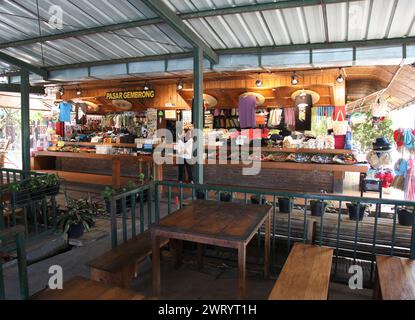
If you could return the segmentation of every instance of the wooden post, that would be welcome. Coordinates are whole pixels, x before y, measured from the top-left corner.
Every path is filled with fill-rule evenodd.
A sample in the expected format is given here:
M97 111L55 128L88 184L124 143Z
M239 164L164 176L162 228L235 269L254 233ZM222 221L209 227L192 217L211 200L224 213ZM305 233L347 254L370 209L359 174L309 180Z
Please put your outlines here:
M116 158L113 158L112 161L112 182L113 188L118 189L121 187L121 164L120 159Z

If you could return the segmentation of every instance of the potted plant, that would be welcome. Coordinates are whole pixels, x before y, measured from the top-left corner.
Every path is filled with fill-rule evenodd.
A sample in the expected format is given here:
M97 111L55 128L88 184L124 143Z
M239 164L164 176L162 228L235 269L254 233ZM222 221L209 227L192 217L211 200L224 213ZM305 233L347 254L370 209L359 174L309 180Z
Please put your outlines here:
M46 181L42 178L44 177L36 177L36 176L31 178L29 183L30 185L30 191L31 199L34 200L39 200L43 199L46 195L46 190L47 186Z
M232 198L232 197L231 193L227 192L219 192L219 195L220 201L227 202L231 202Z
M400 225L407 226L412 226L413 224L413 212L412 212L406 207L399 207L397 213L398 211L398 221Z
M262 198L256 195L251 195L250 199L252 204L259 204L261 203L262 205L266 204L266 200L263 196Z
M320 217L323 215L324 215L328 203L326 201L318 200L311 200L310 203L311 211L311 215Z
M206 191L202 189L196 188L195 191L196 199L201 200L205 200L205 193Z
M358 210L358 203L356 202L350 202L352 203L347 203L346 205L348 209L349 215L349 219L352 220L356 221L357 219L360 221L362 221L364 217L366 211L368 210L369 206L368 204L360 203L359 213Z
M293 202L291 198L285 197L279 197L278 200L279 208L279 212L284 213L290 213L292 212Z
M59 194L60 187L60 183L59 178L57 175L53 174L48 174L46 178L47 194L49 196L55 196L58 194Z
M10 192L10 202L12 207L16 207L20 205L23 205L29 202L30 202L31 198L30 189L25 183L20 182L16 182L9 185L8 191Z
M64 232L62 233L67 233L69 238L78 238L82 236L85 230L89 231L94 224L94 219L100 212L100 210L96 204L89 200L83 199L74 199L67 196L66 195L67 209L59 218L58 221L58 227Z
M135 189L137 186L134 182L130 181L129 181L126 186L118 190L108 186L104 188L103 192L102 190L102 195L104 199L106 207L107 212L111 212L111 197L117 194L121 194ZM117 201L116 199L116 214L120 214L122 210L122 199L118 199ZM126 197L126 208L131 208L132 205L131 196L127 196L129 197ZM138 193L136 200L137 201L139 201L139 195ZM146 197L146 194L143 196Z

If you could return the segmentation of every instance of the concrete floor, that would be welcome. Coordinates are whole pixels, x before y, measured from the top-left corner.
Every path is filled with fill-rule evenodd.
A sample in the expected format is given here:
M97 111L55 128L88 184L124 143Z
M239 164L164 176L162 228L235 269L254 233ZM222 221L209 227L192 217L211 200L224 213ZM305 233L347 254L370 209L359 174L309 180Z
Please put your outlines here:
M235 263L214 258L205 259L203 270L198 270L195 257L191 252L185 252L182 268L174 269L174 261L169 251L163 251L161 280L162 286L162 299L175 300L211 299L215 300L222 299L228 300L237 298L237 269ZM83 247L75 247L71 250L49 258L31 265L28 268L30 295L35 293L47 287L50 275L48 271L51 266L56 265L62 266L64 281L76 276L89 277L89 270L86 263L110 249L110 234L94 241L87 242ZM261 266L252 264L247 267L247 299L259 300L267 298L277 278L275 274L268 279L264 279L260 271ZM330 285L329 299L335 300L342 299L371 299L373 291L367 289L354 291L350 290L348 286L336 283ZM133 288L142 293L148 298L152 299L151 263L148 259L141 264L139 278L134 281ZM19 299L19 292L17 268L15 264L10 264L4 271L7 299ZM89 193L93 199L101 199L96 190L87 190L77 187L69 186L64 189L71 197L86 197ZM101 220L96 224L101 228L109 228L109 221ZM61 197L58 201L64 201Z

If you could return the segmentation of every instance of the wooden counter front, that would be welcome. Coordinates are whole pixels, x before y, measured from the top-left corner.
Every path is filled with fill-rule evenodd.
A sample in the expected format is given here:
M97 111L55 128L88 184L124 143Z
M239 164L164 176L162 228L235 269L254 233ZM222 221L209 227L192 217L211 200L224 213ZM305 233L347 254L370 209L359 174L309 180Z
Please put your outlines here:
M161 166L155 164L153 161L152 155L140 155L136 156L130 155L113 155L90 153L58 152L40 151L34 153L32 169L38 171L54 172L61 177L74 182L84 182L94 184L110 184L117 189L121 187L129 179L122 177L121 170L121 163L125 160L137 162L141 169L141 164L145 164L149 167L148 170L156 180L162 180L162 173ZM75 172L79 170L62 171L57 169L56 163L58 158L67 159L77 159L110 161L111 165L111 171L110 175L79 172Z

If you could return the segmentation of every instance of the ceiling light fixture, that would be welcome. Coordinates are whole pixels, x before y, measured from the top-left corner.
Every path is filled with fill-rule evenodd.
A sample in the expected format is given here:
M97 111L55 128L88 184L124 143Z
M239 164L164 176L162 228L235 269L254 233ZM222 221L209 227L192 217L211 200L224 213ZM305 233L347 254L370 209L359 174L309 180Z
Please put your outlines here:
M177 84L177 90L179 90L179 91L183 89L183 85L182 81L179 81Z
M298 78L296 72L293 72L291 79L291 84L293 85L297 85L299 83Z
M256 85L256 87L262 87L263 83L261 79L260 78L260 73L258 73L258 77L255 83Z
M336 80L338 84L339 83L343 83L345 79L344 78L342 70L342 68L339 68L339 74Z
M76 93L79 97L80 96L82 92L80 88L79 87L76 89Z
M147 91L148 89L149 91L149 86L147 80L144 84L144 85L143 89Z
M62 86L59 90L60 97L61 96L65 95L64 94L64 87Z

